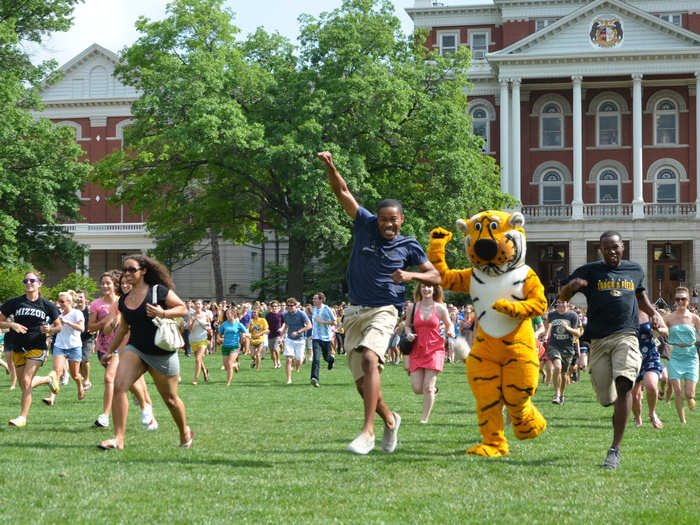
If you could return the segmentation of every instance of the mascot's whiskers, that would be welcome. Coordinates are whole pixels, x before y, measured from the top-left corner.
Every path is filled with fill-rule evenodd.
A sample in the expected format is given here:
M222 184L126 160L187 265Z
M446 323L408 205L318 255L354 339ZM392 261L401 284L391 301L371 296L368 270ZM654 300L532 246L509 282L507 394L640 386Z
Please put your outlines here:
M443 288L471 294L477 320L478 328L471 351L461 352L467 368L467 377L476 400L478 423L483 442L469 449L466 453L492 457L499 457L510 453L504 433L501 407L505 405L512 419L514 434L520 439L534 438L546 428L546 421L531 400L539 381L539 362L531 318L544 314L547 305L543 286L534 271L524 264L526 247L523 215L517 212L510 214L495 209L476 214L467 221L458 220L457 225L463 233L466 253L473 267L468 269L450 270L445 261L445 246L453 236L449 231L439 228L432 230L427 256L441 274Z

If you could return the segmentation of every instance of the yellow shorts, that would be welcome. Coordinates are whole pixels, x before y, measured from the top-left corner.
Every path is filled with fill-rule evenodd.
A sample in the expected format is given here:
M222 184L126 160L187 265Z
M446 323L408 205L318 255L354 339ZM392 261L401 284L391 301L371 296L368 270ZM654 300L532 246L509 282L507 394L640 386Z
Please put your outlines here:
M46 357L46 350L36 349L31 349L24 352L12 351L12 357L15 367L20 367L25 365L27 360L32 360L39 361L43 364Z
M205 350L208 346L208 340L204 340L202 341L194 342L190 342L190 346L191 346L193 352L197 352L201 350Z
M590 346L589 357L589 368L591 376L591 380L599 402L603 406L608 406L614 403L617 398L617 393L615 381L618 377L625 377L634 385L642 363L642 358L637 337L634 333L617 333L598 339L593 339Z

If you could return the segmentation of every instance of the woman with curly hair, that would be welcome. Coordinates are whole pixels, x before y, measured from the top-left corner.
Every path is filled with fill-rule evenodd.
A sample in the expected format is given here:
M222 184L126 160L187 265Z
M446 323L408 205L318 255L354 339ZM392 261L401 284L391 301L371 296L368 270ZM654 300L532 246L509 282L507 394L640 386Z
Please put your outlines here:
M151 258L138 254L125 257L123 270L127 275L126 280L132 287L131 292L119 299L120 318L115 337L102 360L109 363L120 341L129 333L128 343L122 352L115 382L113 409L114 438L101 442L98 447L105 450L123 449L128 409L127 391L140 376L148 371L153 379L179 430L181 448L192 448L194 432L187 426L185 406L178 394L179 365L178 354L155 346L156 325L152 322L154 317L170 319L182 317L187 314L187 308L181 299L175 294L173 281L164 266Z

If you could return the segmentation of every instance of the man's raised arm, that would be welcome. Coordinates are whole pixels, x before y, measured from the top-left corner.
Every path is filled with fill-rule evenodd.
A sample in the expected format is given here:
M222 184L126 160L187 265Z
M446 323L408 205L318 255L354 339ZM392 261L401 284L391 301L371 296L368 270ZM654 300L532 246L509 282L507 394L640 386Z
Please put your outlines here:
M359 205L350 192L346 183L339 173L333 162L331 153L327 151L317 153L318 158L322 161L325 167L330 186L337 198L343 208L354 222L356 217Z

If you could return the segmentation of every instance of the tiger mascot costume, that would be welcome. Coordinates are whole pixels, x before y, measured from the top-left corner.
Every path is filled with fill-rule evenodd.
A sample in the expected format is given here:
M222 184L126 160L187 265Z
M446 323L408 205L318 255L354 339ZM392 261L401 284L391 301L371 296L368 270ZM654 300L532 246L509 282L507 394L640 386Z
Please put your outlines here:
M445 247L453 235L442 227L432 230L428 253L428 258L441 274L443 288L470 294L477 317L478 328L471 351L465 360L468 381L475 397L479 429L483 442L467 450L467 454L497 457L509 454L509 450L503 428L502 405L506 406L511 416L515 435L520 439L536 438L546 427L546 421L531 400L539 381L539 361L531 319L544 313L547 305L543 285L534 271L524 263L526 243L523 214L489 210L476 214L467 222L458 219L457 226L465 234L464 241L467 255L472 265L469 269L449 269L445 260Z

